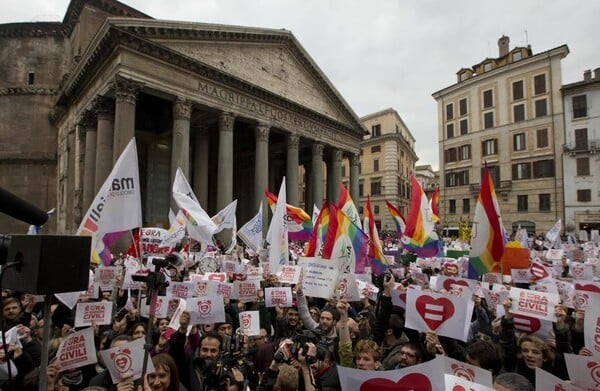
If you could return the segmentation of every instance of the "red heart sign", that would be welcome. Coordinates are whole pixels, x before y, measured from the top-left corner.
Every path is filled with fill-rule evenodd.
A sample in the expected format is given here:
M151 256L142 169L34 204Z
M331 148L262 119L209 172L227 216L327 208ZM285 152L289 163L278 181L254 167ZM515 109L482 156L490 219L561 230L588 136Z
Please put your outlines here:
M245 315L242 315L242 324L244 329L248 329L250 327L251 323L251 315L247 314L243 314Z
M213 281L225 282L226 275L224 274L209 274L208 279L208 280Z
M581 291L594 292L600 293L600 286L591 284L584 284L576 283L575 286L575 290Z
M448 319L455 313L453 302L446 298L441 298L435 299L432 297L427 295L423 295L418 297L415 304L417 311L428 326L430 330L435 331Z
M457 280L450 278L443 280L443 285L444 289L448 291L452 290L452 284L457 285L461 285L466 287L470 287L469 286L468 282L465 281L460 279Z
M513 314L514 322L514 326L516 330L530 334L538 331L541 327L541 323L539 319L525 316L521 315Z
M531 268L530 266L530 271L534 280L544 279L545 278L550 277L550 275L544 266L537 263L532 263Z
M366 381L360 386L360 391L432 391L432 386L428 378L424 375L417 373L412 373L403 377L396 382L387 379L373 378Z

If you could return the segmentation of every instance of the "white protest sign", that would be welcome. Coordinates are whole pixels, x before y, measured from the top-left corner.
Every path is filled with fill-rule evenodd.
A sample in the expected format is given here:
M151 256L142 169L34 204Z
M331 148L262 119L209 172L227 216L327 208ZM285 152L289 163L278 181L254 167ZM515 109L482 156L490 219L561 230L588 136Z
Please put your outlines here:
M302 289L305 295L315 297L330 299L334 294L335 287L339 277L340 262L336 260L323 260L320 258L311 258L301 257L298 262L302 268L303 272Z
M216 272L212 273L208 273L204 274L202 280L212 281L216 281L221 283L226 282L228 281L226 273L218 272L219 273Z
M379 288L372 284L372 283L365 281L361 279L357 279L356 282L357 287L361 295L364 295L365 291L368 295L370 300L375 301L377 301L378 291L379 293Z
M547 372L540 368L536 368L535 372L536 378L536 390L541 390L543 391L547 390L564 391L576 391L581 389L574 386L567 381L564 381L557 377Z
M250 336L256 336L260 335L260 326L259 311L245 311L239 313L239 318L240 328L243 335Z
M503 301L508 297L509 293L508 291L494 291L484 288L482 288L483 293L487 303L491 308L494 308L499 305L502 305Z
M410 288L407 292L406 309L406 318L405 327L424 332L431 330L438 335L454 338L464 341L467 339L474 303L471 297L459 297L452 295L446 295L433 292L420 292Z
M355 301L360 301L361 296L356 283L356 279L353 274L343 273L340 277L337 285L339 290L336 295L338 298L345 299L350 302Z
M179 320L181 315L186 309L186 301L183 299L176 299L177 301L177 305L172 315L169 323L169 327L175 330L178 330L180 326Z
M592 281L594 277L593 265L589 264L584 264L576 262L571 262L569 266L570 273L574 279L588 281Z
M230 298L233 288L233 283L229 283L228 282L224 283L217 283L216 291L216 295L221 296L225 298Z
M171 298L168 296L156 296L156 303L154 316L157 318L167 318L168 308L169 302ZM144 297L139 304L140 314L143 317L149 318L151 304L146 304L146 298Z
M141 228L141 234L140 243L142 247L142 251L144 254L155 255L167 255L171 253L173 249L172 247L168 246L163 247L162 244L167 242L167 240L171 235L168 230L162 228L154 227L149 227L147 228Z
M141 378L144 359L144 346L145 340L140 338L118 347L111 348L106 350L100 351L101 356L111 376L112 382L115 384L121 380L124 374L131 373L133 381ZM147 367L147 373L153 373L154 371L152 360L148 360Z
M445 390L458 390L481 391L495 391L490 387L475 383L464 378L448 374L444 374L445 384Z
M216 285L213 281L205 280L203 275L199 274L190 274L190 280L194 285L194 296L199 296L214 295L216 292Z
M392 304L401 308L406 308L406 302L407 290L414 290L421 291L421 287L418 285L410 285L405 288L401 283L395 283L394 288L391 293Z
M260 287L260 282L255 280L253 281L239 281L237 280L233 282L233 288L231 294L231 298L239 300L241 302L249 302L256 301Z
M204 296L196 298L191 298L186 300L186 308L190 315L190 324L207 324L225 322L225 314L223 301L223 297L214 295L212 296Z
M512 300L511 312L515 314L519 314L540 319L555 321L554 307L559 303L560 299L558 294L539 292L512 287L510 291L510 297Z
M70 309L72 310L78 302L83 292L67 292L65 293L56 293L55 296L64 304ZM96 289L90 297L97 297L97 289ZM97 288L97 285L92 283L91 286L93 288Z
M476 280L462 278L460 277L451 277L440 275L438 277L437 275L435 290L441 290L443 289L449 292L452 288L452 284L461 285L470 289L474 291L477 284Z
M532 277L531 273L529 269L511 269L512 282L517 283L528 283L531 281Z
M167 295L173 297L186 299L192 297L195 292L195 284L191 282L171 282L166 291Z
M273 307L277 306L284 307L291 307L293 298L292 294L291 287L267 287L264 291L265 307Z
M100 325L106 325L111 324L112 302L88 302L86 303L78 303L76 308L75 321L75 327L90 326L93 324Z
M542 292L555 294L559 294L557 285L556 284L554 279L548 279L544 280L540 280L533 284L529 286L529 289L538 292Z
M592 390L596 390L600 389L600 361L598 358L565 353L564 356L569 376L571 381L574 385L583 389Z
M564 252L564 250L560 249L549 249L546 253L546 259L551 260L561 260L563 256Z
M592 351L593 355L600 359L600 294L588 292L580 292L589 296L585 312L584 323L584 335L585 347Z
M16 347L22 348L22 345L19 338L19 331L17 326L10 328L6 333L6 342L8 346L8 351L12 351ZM0 330L0 349L4 349L4 346L2 342L2 333Z
M115 281L117 276L120 271L120 267L116 266L110 267L100 267L95 269L94 278L94 282L99 283L101 290L105 291L112 290Z
M297 284L299 281L301 273L301 267L297 266L289 265L283 265L277 273L278 281L281 283L293 284Z
M93 364L97 362L97 357L94 338L94 332L92 327L89 327L64 337L59 346L56 355L56 363L61 371L74 368L79 368L89 364Z
M492 376L490 371L444 356L442 356L444 361L444 370L445 374L454 376L465 379L465 380L483 385L489 387L493 387Z

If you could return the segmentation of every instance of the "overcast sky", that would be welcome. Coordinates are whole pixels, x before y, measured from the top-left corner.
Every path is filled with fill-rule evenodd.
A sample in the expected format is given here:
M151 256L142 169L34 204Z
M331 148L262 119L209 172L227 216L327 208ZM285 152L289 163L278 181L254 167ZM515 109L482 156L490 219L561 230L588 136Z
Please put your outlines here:
M530 44L534 54L567 44L571 52L562 62L563 84L582 80L584 70L600 67L600 40L597 33L600 1L578 0L506 0L502 1L460 0L240 0L123 0L122 2L157 19L191 21L271 28L283 28L291 31L342 95L359 117L391 107L399 113L416 140L417 165L429 164L438 169L437 108L431 94L456 82L456 72L463 67L470 67L486 58L498 56L497 39L504 34L510 37L510 48ZM0 0L0 23L63 20L69 0Z

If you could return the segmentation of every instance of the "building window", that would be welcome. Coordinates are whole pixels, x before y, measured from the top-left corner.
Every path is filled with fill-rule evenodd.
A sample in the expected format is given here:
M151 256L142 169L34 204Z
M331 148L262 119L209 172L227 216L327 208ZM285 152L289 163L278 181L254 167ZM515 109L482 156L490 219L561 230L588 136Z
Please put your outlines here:
M397 123L395 126L395 132L396 134L400 133L399 127Z
M590 202L591 200L591 189L579 189L581 190L577 190L577 201L580 202Z
M482 142L482 155L484 156L495 155L497 152L497 140L495 139L491 139Z
M454 136L454 124L452 123L450 123L446 125L447 135L447 139L453 138Z
M381 182L379 181L375 181L371 182L371 195L381 195Z
M517 180L530 179L531 177L531 163L527 162L525 163L517 163L512 165L512 178L513 180Z
M578 96L574 96L572 99L573 118L579 118L586 117L587 115L587 96L585 95L580 95Z
M588 141L587 128L583 128L579 129L575 129L575 149L578 150L587 150L588 148Z
M550 159L548 160L542 160L533 162L533 179L542 178L554 177L555 173L554 166L554 160Z
M498 166L488 166L488 169L493 182L495 188L499 188L500 182L500 167ZM484 167L482 167L481 170L481 177L483 178L484 171Z
M522 59L522 53L519 51L512 54L512 61L514 62L518 61Z
M34 85L35 81L35 72L28 72L27 79L27 85L29 86Z
M342 165L341 170L342 172L341 173L342 177L345 177L346 175L346 166L344 165Z
M542 212L549 212L551 209L551 194L547 193L542 193L544 194L539 194L539 211Z
M459 159L462 160L467 160L471 159L471 145L464 145L460 147L459 148Z
M545 74L541 74L534 77L534 91L535 95L541 94L546 92L546 79Z
M457 160L457 152L456 148L450 148L446 150L445 151L445 162L448 163L456 162Z
M524 95L523 85L523 81L521 80L519 81L513 82L512 86L513 90L513 100L518 100L523 99Z
M537 148L544 148L548 147L548 129L538 129L536 132L537 145L536 143Z
M376 153L381 151L381 146L379 145L375 146L372 146L371 149L371 153Z
M377 137L381 135L381 125L379 124L372 126L372 135L373 137Z
M468 119L464 119L460 121L460 133L461 135L465 135L468 134Z
M374 210L374 214L379 214L380 211L379 206L380 205L374 205L373 209L374 208L373 212Z
M359 175L362 174L362 163L359 163L358 167Z
M379 161L378 159L374 159L373 162L373 171L375 172L379 171Z
M547 115L547 100L545 99L542 99L535 101L535 117L537 118L542 117Z
M513 147L514 151L521 151L526 150L526 134L524 133L518 133L513 135Z
M469 184L469 173L467 169L463 171L453 172L446 173L445 178L446 183L446 187L464 186Z
M359 195L361 198L364 194L364 185L363 183L359 183Z
M467 113L467 100L468 99L464 98L459 101L459 110L460 116L466 115Z
M526 195L518 195L517 198L517 211L520 212L527 212L528 210L528 196Z
M514 122L518 122L526 120L525 119L525 105L523 104L513 105L513 112Z
M463 206L463 214L467 214L470 213L470 199L467 198L462 200Z
M484 72L488 72L492 70L492 64L493 63L489 62L485 64L484 65Z
M489 111L491 112L484 113L484 129L494 128L494 115L493 111Z
M487 90L483 92L483 107L485 108L489 108L493 106L493 99L492 90Z
M585 176L590 175L590 169L589 160L588 156L583 158L578 158L576 159L577 163L577 176Z
M446 120L450 120L454 118L453 109L453 104L449 104L447 105L446 106Z
M456 214L456 200L449 200L449 213L452 214Z

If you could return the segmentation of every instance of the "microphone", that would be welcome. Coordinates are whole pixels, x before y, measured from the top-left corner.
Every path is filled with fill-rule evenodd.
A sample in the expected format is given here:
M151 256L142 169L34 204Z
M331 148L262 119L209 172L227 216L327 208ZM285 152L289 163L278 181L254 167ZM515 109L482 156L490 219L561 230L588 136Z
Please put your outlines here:
M1 212L28 224L38 226L42 226L48 219L48 214L42 210L0 187L0 212Z

